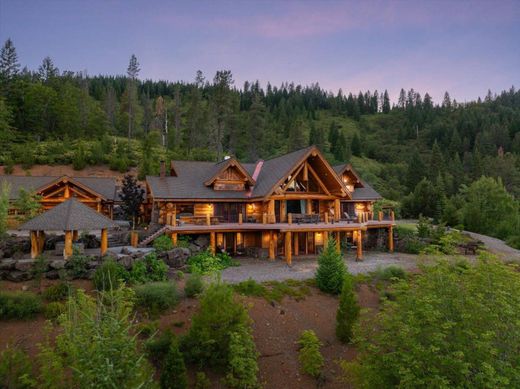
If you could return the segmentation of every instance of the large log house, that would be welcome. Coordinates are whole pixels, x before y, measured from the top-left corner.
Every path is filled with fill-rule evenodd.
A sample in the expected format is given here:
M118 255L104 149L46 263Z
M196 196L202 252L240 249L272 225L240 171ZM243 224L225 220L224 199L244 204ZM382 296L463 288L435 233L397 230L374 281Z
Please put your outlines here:
M166 225L142 243L147 243L161 234L170 234L174 244L180 235L197 234L209 234L211 251L221 249L233 253L245 252L254 255L266 255L270 260L282 254L290 265L293 255L317 253L330 237L334 237L339 250L341 241L349 242L356 248L357 258L362 259L363 238L369 229L384 229L388 231L388 249L393 250L392 229L394 225L393 213L374 215L372 210L373 202L380 198L379 194L358 176L350 165L332 167L314 145L279 157L254 163L241 163L234 158L228 158L221 162L171 161L167 175L165 163L161 163L161 172L159 176L148 176L146 180L149 206L152 222Z

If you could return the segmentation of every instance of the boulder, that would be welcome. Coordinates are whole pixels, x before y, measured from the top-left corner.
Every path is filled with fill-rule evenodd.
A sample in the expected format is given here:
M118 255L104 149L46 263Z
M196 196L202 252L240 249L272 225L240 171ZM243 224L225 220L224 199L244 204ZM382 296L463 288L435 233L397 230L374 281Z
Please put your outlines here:
M24 253L21 251L16 251L12 254L12 258L17 260L21 260L24 256Z
M4 260L0 260L0 270L14 270L15 268L16 261L12 259L2 259Z
M54 260L50 262L50 267L55 270L57 270L65 268L66 262L65 260Z
M7 280L15 282L27 281L27 280L31 279L31 274L28 272L15 270L8 273L6 277Z
M197 253L203 250L202 249L202 248L192 243L190 243L189 246L189 250L193 253Z
M121 250L121 254L126 255L130 255L132 254L131 250L127 247L123 247Z
M4 252L1 248L0 251L0 259L4 258Z
M29 272L33 268L34 260L30 259L22 259L15 262L15 269L22 272Z
M209 237L206 235L199 235L193 242L195 245L203 249L204 249L209 246Z
M135 258L133 256L129 255L126 255L119 257L118 262L128 270L132 268L133 263L135 262Z
M180 267L184 265L191 254L190 249L178 247L173 249L166 252L164 262L170 267L176 268Z
M51 270L45 273L45 278L52 280L55 280L60 278L60 272L57 270Z

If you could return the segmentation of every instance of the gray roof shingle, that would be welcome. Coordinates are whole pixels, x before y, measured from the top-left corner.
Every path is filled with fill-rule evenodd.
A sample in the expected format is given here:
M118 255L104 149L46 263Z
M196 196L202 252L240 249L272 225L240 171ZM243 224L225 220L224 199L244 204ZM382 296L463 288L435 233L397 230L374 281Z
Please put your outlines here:
M0 176L0 184L3 182L7 182L11 185L10 200L16 200L21 188L31 192L35 191L56 181L67 176L15 176L8 175L4 176ZM102 196L108 200L115 200L117 195L117 187L115 178L105 177L67 177L70 181L78 183L88 188Z
M352 194L352 200L377 200L383 198L369 183L364 180L360 178L360 182L362 186L355 188ZM333 167L334 171L339 175L350 165L348 164L338 165ZM360 175L351 168L356 176L360 177L358 176Z
M64 202L37 216L20 226L18 230L30 230L35 231L39 230L50 231L93 230L108 228L114 228L119 227L115 222L75 199L72 198Z

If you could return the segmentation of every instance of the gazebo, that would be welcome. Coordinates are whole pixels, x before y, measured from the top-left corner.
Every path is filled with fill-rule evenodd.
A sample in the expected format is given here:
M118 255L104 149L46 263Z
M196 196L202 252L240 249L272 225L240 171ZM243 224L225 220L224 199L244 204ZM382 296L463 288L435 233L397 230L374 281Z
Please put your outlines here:
M72 198L64 202L26 222L17 229L21 230L30 231L31 245L31 258L35 258L43 252L45 237L45 231L64 231L65 235L65 241L63 254L64 259L68 259L73 253L73 241L78 240L78 232L81 230L101 230L101 256L106 253L108 246L108 236L107 229L119 227L114 221L82 203L74 198Z

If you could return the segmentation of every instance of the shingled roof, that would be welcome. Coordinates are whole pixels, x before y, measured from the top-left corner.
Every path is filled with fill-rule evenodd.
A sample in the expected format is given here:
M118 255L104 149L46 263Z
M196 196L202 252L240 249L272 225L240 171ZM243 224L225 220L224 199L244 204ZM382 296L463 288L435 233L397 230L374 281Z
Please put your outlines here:
M108 200L115 200L117 195L117 188L115 178L105 177L79 177L57 176L13 176L9 175L5 176L0 176L0 184L3 182L7 182L11 185L10 200L17 200L21 188L31 192L39 191L51 184L62 179L67 179L73 183L77 183L98 194Z
M119 226L115 222L73 198L72 198L64 202L37 216L20 226L18 230L26 230L37 231L41 230L48 231L64 231L95 230L107 228L114 228Z
M350 164L341 164L333 167L334 171L340 176L345 170L349 169L359 180L361 187L355 187L352 196L352 200L377 200L383 198L369 183L364 180L360 178L359 174L352 168Z

